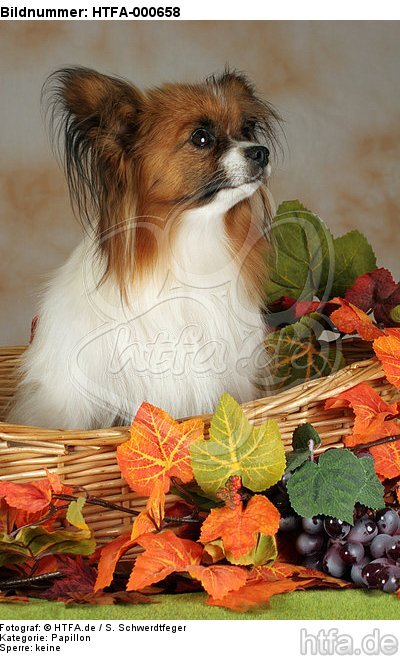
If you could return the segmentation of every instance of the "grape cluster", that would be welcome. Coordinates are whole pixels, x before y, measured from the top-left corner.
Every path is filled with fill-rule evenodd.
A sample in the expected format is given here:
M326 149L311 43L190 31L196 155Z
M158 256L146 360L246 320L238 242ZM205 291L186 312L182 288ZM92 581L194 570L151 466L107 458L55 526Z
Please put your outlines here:
M224 501L225 505L231 509L233 509L242 503L242 497L240 493L240 489L242 488L242 484L241 477L237 475L229 477L225 485L217 494L218 498Z
M285 513L280 522L280 532L296 531L296 551L303 556L303 566L322 571L334 577L347 579L362 587L381 589L386 592L396 592L400 587L400 517L396 510L387 507L375 512L356 505L353 526L341 520L329 517L318 516L310 518L301 518L291 513Z

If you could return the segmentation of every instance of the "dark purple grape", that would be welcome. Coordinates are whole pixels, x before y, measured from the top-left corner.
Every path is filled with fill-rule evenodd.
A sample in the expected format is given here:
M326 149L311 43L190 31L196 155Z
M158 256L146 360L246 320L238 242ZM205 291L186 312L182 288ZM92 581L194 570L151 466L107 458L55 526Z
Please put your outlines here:
M359 452L355 453L356 457L361 459L362 458L368 458L372 460L373 460L373 456L371 454L368 450L363 450L361 451L357 451Z
M358 563L364 558L365 552L363 545L361 543L357 543L348 541L343 544L340 547L339 553L341 558L346 564L350 564L352 565Z
M311 535L306 533L301 533L298 537L296 541L296 548L299 553L306 556L310 556L316 553L321 550L324 544L324 539L322 534Z
M382 586L383 591L387 593L391 593L395 592L399 589L400 585L400 568L395 568L389 567L389 577L386 583Z
M302 526L304 531L309 534L316 534L322 531L324 526L323 521L320 517L316 516L311 518L302 518Z
M351 528L350 524L347 523L342 520L330 517L326 517L324 520L324 529L328 536L333 540L341 540L345 538L348 534Z
M355 525L353 526L348 534L347 538L349 541L361 543L365 545L371 543L378 533L378 529L376 523L366 515L356 521Z
M399 527L400 521L397 512L390 508L388 509L383 509L377 512L375 518L377 525L379 533L383 534L387 534L393 536L396 532Z
M285 517L281 517L279 524L279 528L282 532L286 532L295 531L300 525L300 518L297 516L291 515L289 515Z
M332 576L339 578L343 577L346 570L346 565L340 556L340 544L332 544L327 550L323 559L323 571Z
M354 564L351 568L350 575L353 582L357 585L361 587L366 587L367 585L365 581L362 576L362 571L365 566L371 561L367 556L365 556L358 564Z
M369 546L370 552L373 559L384 557L386 554L386 549L393 544L396 540L396 538L389 535L383 534L378 534L372 541Z
M374 588L383 589L384 585L388 583L390 575L390 565L384 562L380 562L385 559L378 559L371 562L364 566L362 570L362 576L366 583L369 588Z
M323 564L323 554L321 553L317 553L307 557L302 561L302 565L310 569L321 571L323 571L322 562Z
M386 550L386 554L388 558L393 559L391 560L396 561L400 560L400 539L395 539L395 540L392 544L387 546Z

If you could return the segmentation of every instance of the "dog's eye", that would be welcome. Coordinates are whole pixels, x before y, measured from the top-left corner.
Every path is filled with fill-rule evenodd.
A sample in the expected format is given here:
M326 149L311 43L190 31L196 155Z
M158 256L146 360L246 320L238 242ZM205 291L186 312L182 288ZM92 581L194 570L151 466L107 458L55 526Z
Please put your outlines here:
M254 122L244 123L242 130L242 135L245 139L251 141L253 138L254 140L256 124Z
M191 143L195 146L199 148L204 148L209 146L213 143L214 139L213 135L209 131L204 128L198 128L192 133L191 138Z

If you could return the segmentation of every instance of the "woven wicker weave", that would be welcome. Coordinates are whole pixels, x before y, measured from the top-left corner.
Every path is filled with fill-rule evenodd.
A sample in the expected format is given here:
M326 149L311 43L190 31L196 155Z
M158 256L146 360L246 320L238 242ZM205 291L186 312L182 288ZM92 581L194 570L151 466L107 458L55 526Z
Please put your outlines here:
M129 427L119 427L86 431L78 430L53 430L4 423L6 409L13 396L17 381L17 366L24 347L2 347L0 351L0 480L17 482L33 480L45 476L44 467L59 474L65 483L84 486L90 494L130 508L143 509L146 500L131 491L121 478L115 455L116 446L129 437ZM346 358L353 363L331 376L305 383L276 395L244 404L243 408L248 419L256 425L262 423L269 417L275 418L278 422L286 450L290 450L292 432L297 425L309 421L317 428L322 440L320 451L331 445L342 446L342 438L350 432L353 422L351 413L346 409L324 410L324 400L362 382L368 382L379 391L385 400L392 400L399 393L385 380L380 363L375 358L361 359L370 352L364 343L353 341L346 346ZM128 529L132 521L131 517L118 511L105 511L96 506L86 506L85 515L100 544ZM205 417L207 431L209 417Z

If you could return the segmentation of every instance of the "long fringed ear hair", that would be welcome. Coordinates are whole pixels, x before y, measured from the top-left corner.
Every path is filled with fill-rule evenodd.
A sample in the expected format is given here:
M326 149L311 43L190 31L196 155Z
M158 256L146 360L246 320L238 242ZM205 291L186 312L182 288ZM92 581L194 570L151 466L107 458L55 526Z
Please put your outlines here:
M143 97L140 91L124 80L100 74L93 70L80 67L59 69L50 75L43 88L42 97L50 114L50 125L53 141L63 162L73 208L83 223L88 225L98 244L98 251L105 259L104 281L110 274L114 274L120 287L122 297L126 298L126 280L133 274L135 235L135 201L138 175L133 162L135 155L135 144Z

